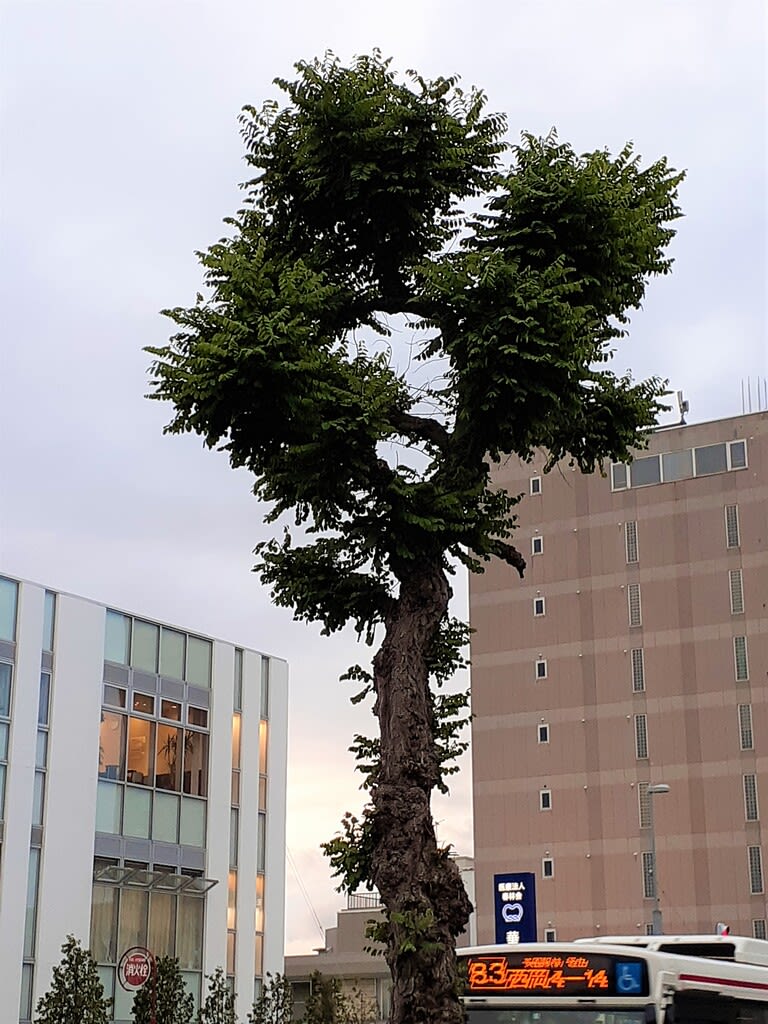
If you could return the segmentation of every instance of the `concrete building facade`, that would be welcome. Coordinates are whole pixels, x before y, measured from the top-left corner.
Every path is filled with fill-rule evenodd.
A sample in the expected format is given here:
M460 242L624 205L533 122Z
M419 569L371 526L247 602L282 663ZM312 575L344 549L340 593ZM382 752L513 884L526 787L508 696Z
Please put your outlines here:
M529 562L524 581L498 561L471 579L473 755L476 893L479 941L494 941L493 875L526 870L536 874L538 938L567 940L584 934L638 934L651 930L656 909L667 932L709 932L722 920L736 933L766 937L763 820L768 811L764 789L768 762L768 414L762 412L719 421L658 430L630 465L617 464L591 476L561 465L545 475L543 456L528 464L510 458L495 470L495 479L512 493L522 494L516 543Z
M154 954L178 956L187 986L198 1003L206 974L222 966L238 993L238 1013L244 1018L265 973L282 970L284 937L286 764L287 758L287 665L279 659L17 579L0 577L0 931L0 986L9 1021L30 1022L39 997L47 990L64 940L71 932L92 950L117 1022L130 1020L132 996L118 985L115 972L122 953L131 946L147 946Z

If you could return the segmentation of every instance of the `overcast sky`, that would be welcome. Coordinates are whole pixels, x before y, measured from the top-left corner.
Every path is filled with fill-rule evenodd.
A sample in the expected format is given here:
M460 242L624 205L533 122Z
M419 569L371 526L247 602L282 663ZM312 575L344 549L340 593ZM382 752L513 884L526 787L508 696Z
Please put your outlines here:
M347 748L354 729L369 729L368 713L350 709L339 674L360 656L350 635L329 640L273 606L250 570L252 546L265 535L247 478L193 439L161 436L170 410L145 400L148 344L164 344L170 327L157 313L164 306L192 304L202 276L193 254L222 235L221 219L238 208L238 183L246 176L237 124L239 107L274 95L273 77L291 75L293 62L333 51L346 59L377 46L401 69L415 68L427 76L455 73L488 93L489 108L507 112L513 140L523 130L543 135L553 126L578 149L618 148L630 138L648 162L666 153L673 167L686 169L673 275L653 283L617 363L641 375L661 375L686 392L693 421L740 413L742 380L768 374L766 323L766 7L763 0L414 0L261 3L234 0L2 0L0 67L2 100L2 234L0 392L0 567L6 572L286 657L291 665L288 846L323 927L331 926L340 905L318 844L333 834L344 811L362 805ZM470 776L467 770L436 809L441 837L471 854ZM323 937L289 867L286 932L288 953L309 952Z

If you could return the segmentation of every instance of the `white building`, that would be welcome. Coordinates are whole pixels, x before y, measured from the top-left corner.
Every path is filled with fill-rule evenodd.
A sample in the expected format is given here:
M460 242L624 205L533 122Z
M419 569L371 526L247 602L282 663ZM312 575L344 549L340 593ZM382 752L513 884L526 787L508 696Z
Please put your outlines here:
M132 998L114 979L120 956L130 946L147 946L157 955L178 956L188 987L199 1000L204 974L223 966L238 994L237 1014L244 1019L265 973L282 971L284 939L286 763L287 757L287 666L284 661L29 583L0 577L0 982L4 1020L31 1021L38 998L47 990L63 941L70 932L92 949L117 1021L129 1021Z

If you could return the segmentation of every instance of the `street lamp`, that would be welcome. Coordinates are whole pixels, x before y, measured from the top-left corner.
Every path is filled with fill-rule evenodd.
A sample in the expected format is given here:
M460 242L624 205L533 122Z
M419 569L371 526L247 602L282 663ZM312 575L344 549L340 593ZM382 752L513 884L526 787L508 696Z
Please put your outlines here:
M654 908L652 912L652 935L663 935L662 914L660 906L660 888L657 867L653 799L654 795L667 794L670 790L669 784L659 783L648 786L646 792L649 799L649 811L651 858L653 886L654 890Z

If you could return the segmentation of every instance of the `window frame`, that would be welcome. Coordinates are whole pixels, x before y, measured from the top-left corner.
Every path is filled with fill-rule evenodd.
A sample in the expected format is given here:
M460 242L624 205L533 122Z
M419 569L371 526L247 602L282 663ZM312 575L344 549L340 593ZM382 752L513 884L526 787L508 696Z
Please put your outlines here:
M532 476L529 481L530 496L539 495L542 493L542 476Z
M745 821L750 822L757 822L760 820L759 815L759 805L756 773L746 773L742 776L743 782L743 790L745 817Z
M537 726L537 743L543 745L550 744L550 723L539 723ZM542 732L545 737L546 738L542 738Z
M542 857L541 866L542 879L551 879L555 877L554 857L549 856Z
M535 679L538 681L548 678L548 664L547 659L541 658L535 660Z
M749 751L754 750L754 734L752 710L751 703L739 703L737 706L737 719L739 731L740 747L740 751Z
M639 547L638 524L637 520L625 521L624 527L625 551L625 558L626 564L637 564L639 561Z
M532 556L542 555L544 548L544 539L543 535L537 534L532 536L531 541L531 552ZM538 544L538 550L536 549Z
M638 713L633 716L635 749L635 760L648 760L649 756L647 713Z
M729 585L729 594L731 615L743 615L745 610L744 601L743 574L742 568L732 569L728 571Z
M738 504L735 503L724 506L725 529L726 535L726 549L733 550L740 548L740 526ZM733 537L735 537L735 542L731 543Z
M761 846L757 844L752 844L747 847L748 865L748 870L750 889L750 895L761 895L765 892L764 877Z
M538 595L533 599L533 615L537 618L546 616L546 600L544 596Z
M749 681L749 668L748 645L746 635L733 636L734 670L735 682L744 682ZM742 670L739 661L741 656L743 656L743 672ZM738 642L743 640L743 645ZM742 652L738 649L743 647Z
M631 680L633 693L642 693L646 691L645 665L644 662L644 648L640 647L631 649L630 654Z
M627 585L627 599L628 621L629 628L639 628L643 626L642 609L642 600L640 582L632 582ZM636 604L637 615L633 617L633 608ZM636 601L632 600L636 595Z

